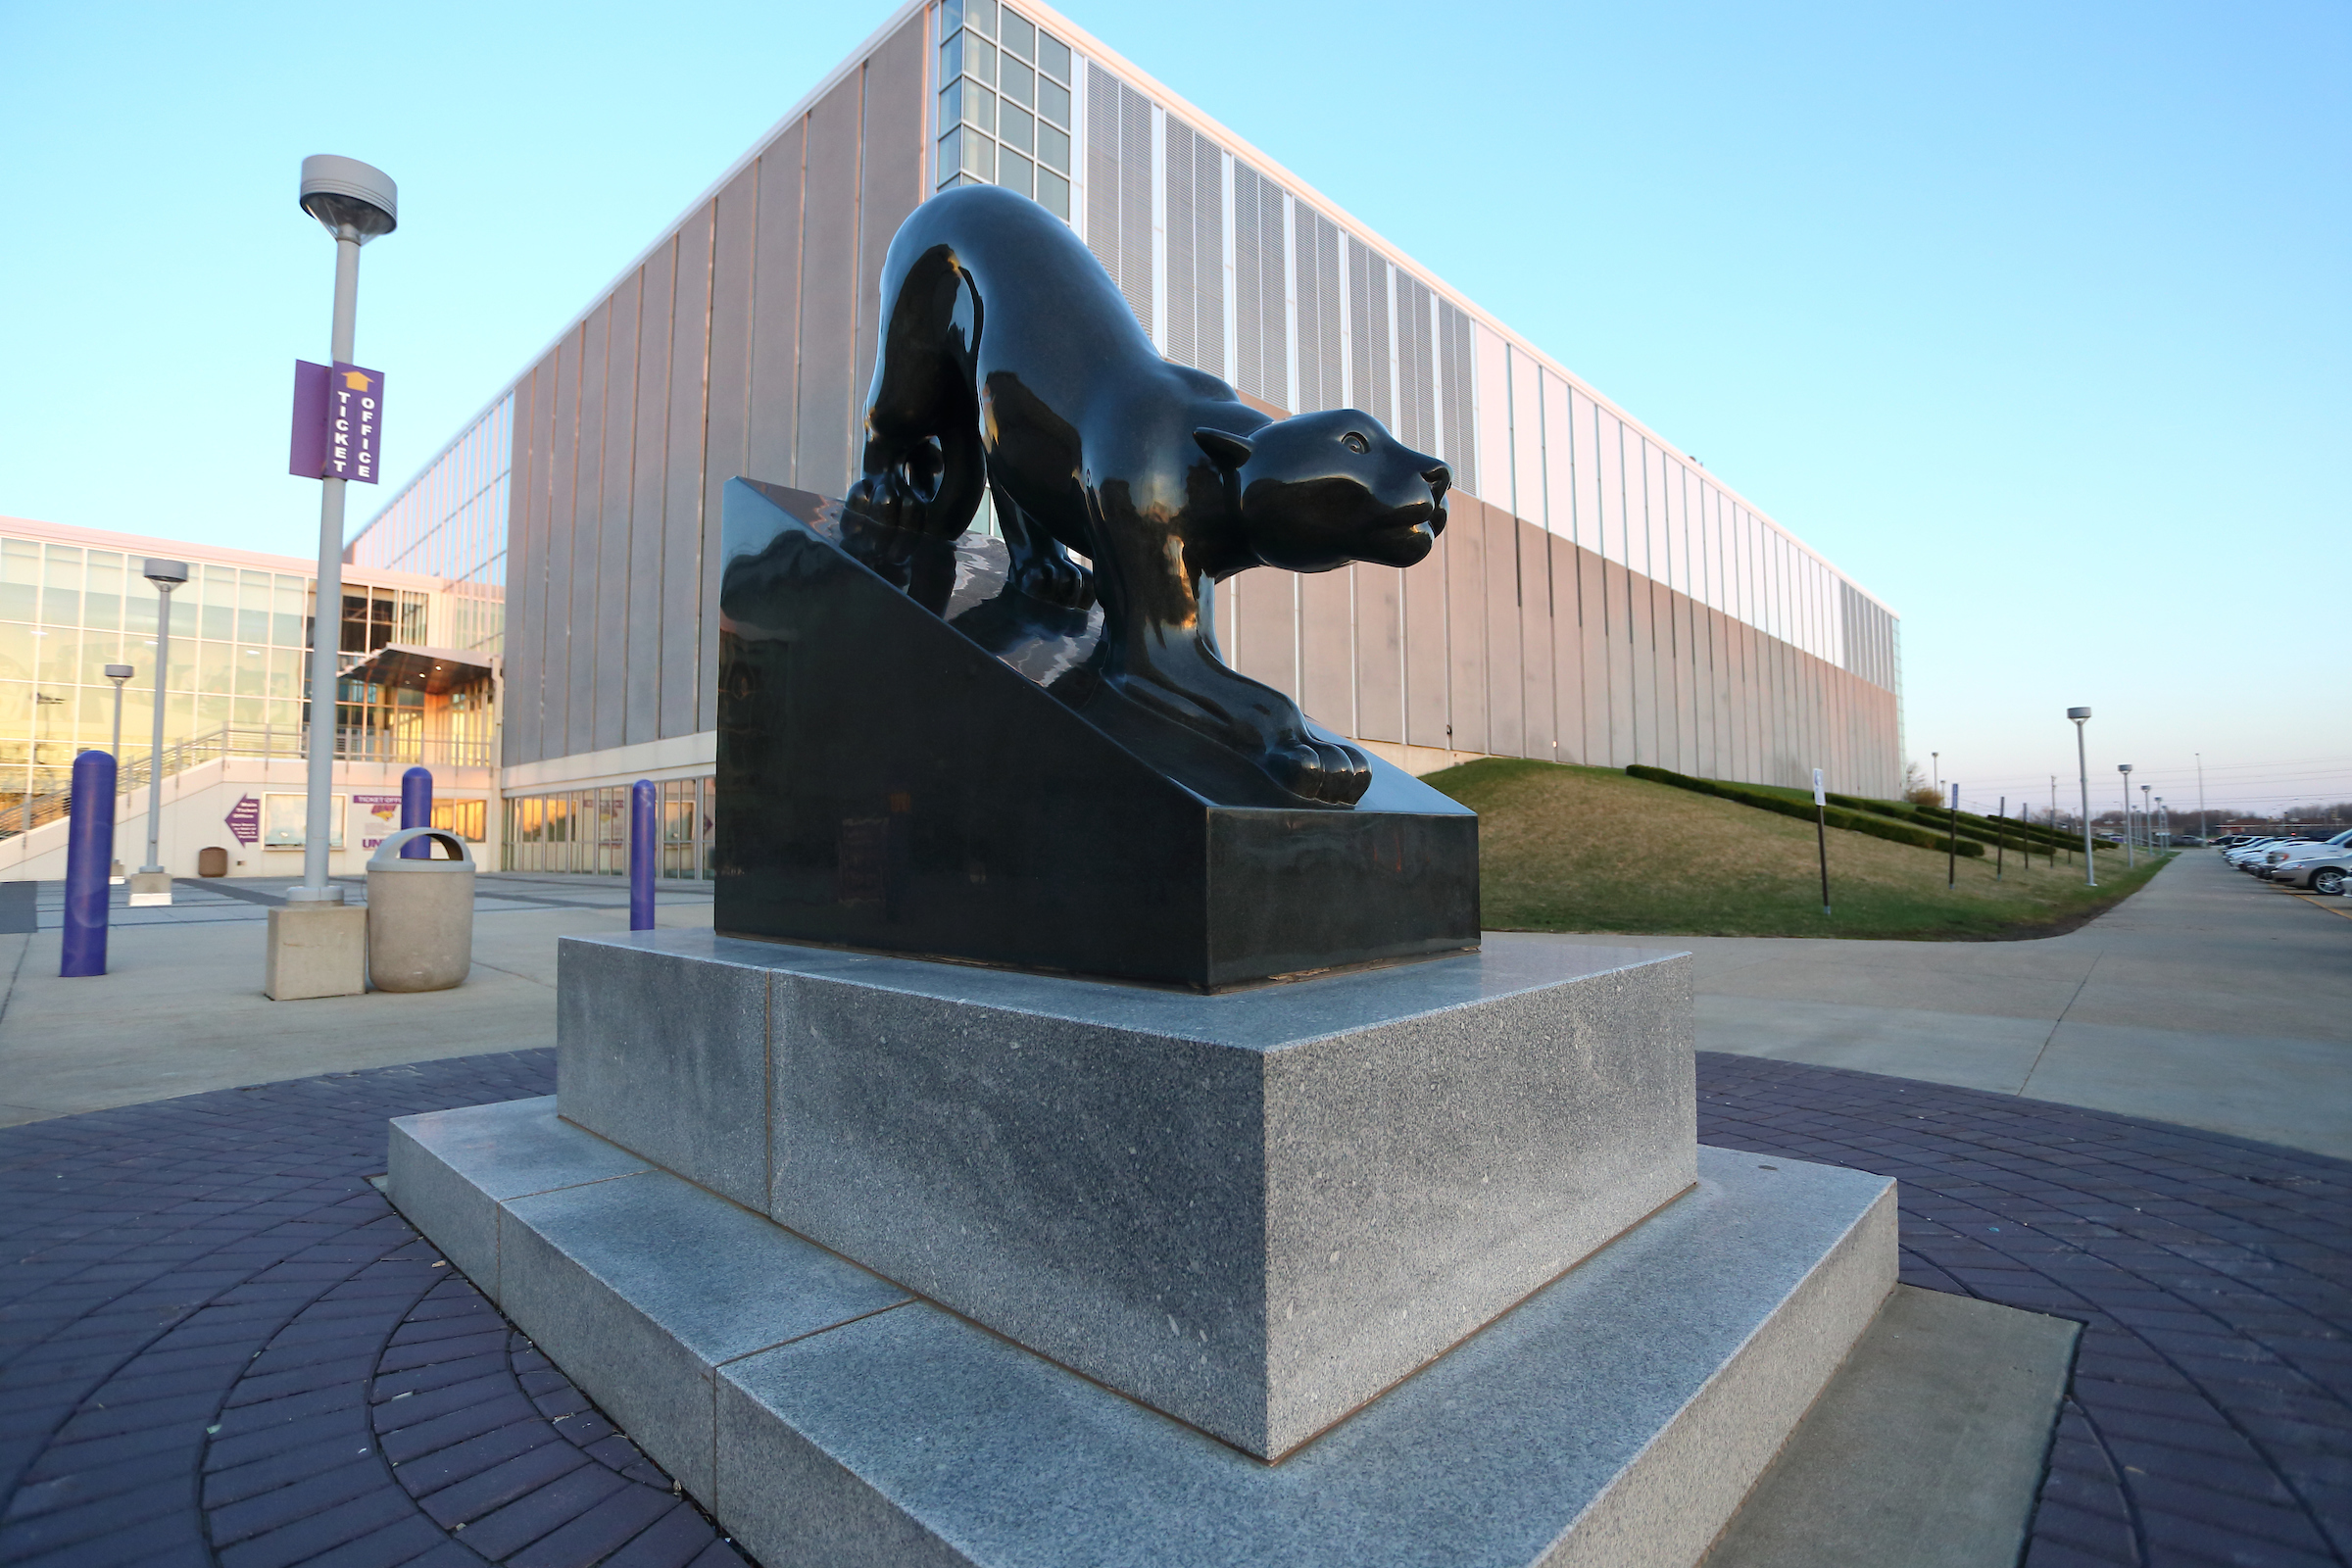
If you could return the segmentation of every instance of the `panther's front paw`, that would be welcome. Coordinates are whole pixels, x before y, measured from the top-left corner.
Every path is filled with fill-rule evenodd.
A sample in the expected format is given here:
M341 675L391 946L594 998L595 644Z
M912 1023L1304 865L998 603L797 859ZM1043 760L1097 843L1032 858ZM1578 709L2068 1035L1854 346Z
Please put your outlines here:
M1342 743L1308 739L1273 756L1268 769L1283 787L1303 798L1342 805L1353 805L1367 790L1372 779L1369 761L1359 750Z
M1056 556L1019 564L1013 574L1013 584L1021 593L1042 602L1080 611L1090 608L1096 600L1091 575L1073 561Z
M853 484L844 498L844 511L889 527L910 528L914 520L908 515L911 499L901 484L897 483L895 473L863 476Z

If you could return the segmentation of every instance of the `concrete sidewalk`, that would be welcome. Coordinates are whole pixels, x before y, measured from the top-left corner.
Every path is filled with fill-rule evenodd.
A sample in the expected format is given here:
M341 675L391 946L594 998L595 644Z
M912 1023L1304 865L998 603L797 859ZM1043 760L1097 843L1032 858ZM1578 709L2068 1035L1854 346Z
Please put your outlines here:
M1561 940L1695 953L1699 1048L1847 1068L2106 1109L2352 1158L2352 900L2294 897L2226 869L2210 852L2189 852L2107 916L2064 937L2030 942L1965 943L1491 934L1493 943ZM557 937L626 929L626 890L618 879L503 874L480 878L473 975L457 991L273 1004L260 995L263 921L279 884L186 884L171 910L121 911L108 978L59 980L56 885L41 886L41 932L0 938L0 1125L312 1074L552 1045ZM664 884L660 924L710 925L708 886ZM129 914L170 916L129 925Z
M279 1004L261 995L267 911L282 895L285 879L177 884L171 907L113 910L106 977L59 978L61 884L40 884L40 931L0 938L0 1127L183 1095L365 1068L554 1045L557 938L627 930L627 892L620 879L497 874L478 880L473 969L464 985L445 993L368 995ZM664 884L658 893L658 922L664 926L710 924L708 885Z
M2294 895L2228 869L2211 851L2188 851L2116 909L2067 936L2024 942L1965 943L1722 938L1577 937L1576 941L1636 948L1687 948L1695 954L1699 1049L1837 1066L2111 1110L2352 1158L2352 900ZM1492 942L1561 940L1496 933Z

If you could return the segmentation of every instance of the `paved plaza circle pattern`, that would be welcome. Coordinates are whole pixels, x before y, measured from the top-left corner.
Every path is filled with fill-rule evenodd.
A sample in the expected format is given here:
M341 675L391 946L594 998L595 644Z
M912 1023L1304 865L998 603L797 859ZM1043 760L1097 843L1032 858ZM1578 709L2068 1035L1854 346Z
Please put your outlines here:
M692 1502L389 1206L376 1189L389 1116L551 1092L554 1054L542 1050L331 1075L87 1113L0 1132L0 1565L355 1568L497 1563L526 1568L702 1568L744 1560ZM2352 1163L2107 1113L1837 1069L1702 1053L1699 1135L1715 1145L1869 1170L1900 1181L1905 1281L2079 1320L2085 1326L2026 1555L2029 1568L2104 1564L2343 1565L2352 1553Z

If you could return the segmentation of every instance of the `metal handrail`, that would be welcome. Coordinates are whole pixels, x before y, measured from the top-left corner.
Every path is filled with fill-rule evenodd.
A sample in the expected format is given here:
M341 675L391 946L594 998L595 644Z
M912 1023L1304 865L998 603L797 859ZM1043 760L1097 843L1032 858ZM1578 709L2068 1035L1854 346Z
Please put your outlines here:
M449 766L493 766L491 744L483 740L427 739L362 727L339 727L334 755L337 760L368 760ZM306 758L309 726L287 728L229 725L167 748L162 755L162 777L169 778L206 761L229 759ZM68 787L27 798L0 809L0 840L64 817L71 810L72 791ZM149 787L152 758L143 757L119 768L117 781L118 797Z

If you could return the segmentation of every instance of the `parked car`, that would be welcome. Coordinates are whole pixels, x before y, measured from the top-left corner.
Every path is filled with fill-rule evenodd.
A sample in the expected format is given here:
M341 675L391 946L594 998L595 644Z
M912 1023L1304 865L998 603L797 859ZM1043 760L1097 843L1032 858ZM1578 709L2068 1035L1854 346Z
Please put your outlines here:
M2270 880L2276 884L2292 888L2307 888L2316 893L2328 896L2343 896L2352 877L2352 853L2340 849L2327 856L2301 858L2273 868Z
M2348 829L2323 841L2282 841L2264 848L2255 868L2257 875L2277 881L2287 868L2309 861L2323 859L2346 852L2346 845L2352 845L2352 829Z
M2248 859L2258 858L2267 847L2279 841L2274 838L2259 837L2248 839L2223 852L2226 862L2235 867L2244 868Z

